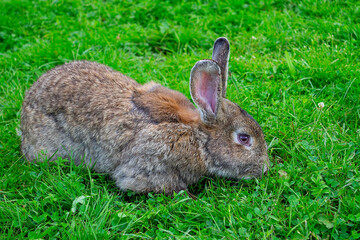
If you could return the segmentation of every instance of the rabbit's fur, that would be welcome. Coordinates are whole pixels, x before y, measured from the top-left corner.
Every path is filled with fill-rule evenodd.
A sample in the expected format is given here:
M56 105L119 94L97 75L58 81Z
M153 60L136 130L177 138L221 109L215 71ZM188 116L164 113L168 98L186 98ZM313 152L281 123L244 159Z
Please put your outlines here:
M268 161L267 148L263 133L258 123L245 111L235 104L225 98L229 52L229 44L226 38L220 38L214 43L213 60L202 60L196 63L191 72L190 83L191 95L198 109L182 94L152 82L142 85L128 77L108 67L98 63L85 61L76 61L59 66L42 75L26 94L23 104L21 118L22 142L21 150L28 161L41 160L38 156L40 152L52 157L72 158L78 165L82 160L97 171L110 174L120 189L145 193L150 191L170 193L186 189L188 185L197 182L201 176L215 175L239 179L252 176L259 177L267 170ZM249 146L240 144L238 134L246 134L250 136Z

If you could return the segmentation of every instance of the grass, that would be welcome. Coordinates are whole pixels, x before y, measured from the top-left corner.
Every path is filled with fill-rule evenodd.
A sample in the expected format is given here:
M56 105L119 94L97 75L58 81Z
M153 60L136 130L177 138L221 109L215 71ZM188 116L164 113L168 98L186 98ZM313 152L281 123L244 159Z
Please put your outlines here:
M0 0L0 173L0 239L58 239L173 238L206 239L210 238L241 239L360 239L360 8L357 1L326 0L212 1L60 1ZM152 80L179 91L189 97L188 80L191 67L199 60L210 57L213 41L220 36L226 36L231 42L230 73L228 88L228 98L246 109L262 126L268 143L272 167L266 178L235 182L219 178L204 178L190 189L199 199L193 200L184 193L174 194L173 198L162 195L138 195L131 192L120 192L108 177L73 165L62 159L53 164L42 163L32 164L25 162L20 152L20 138L17 133L20 125L20 111L25 92L40 75L57 65L77 59L86 59L106 64L143 83Z

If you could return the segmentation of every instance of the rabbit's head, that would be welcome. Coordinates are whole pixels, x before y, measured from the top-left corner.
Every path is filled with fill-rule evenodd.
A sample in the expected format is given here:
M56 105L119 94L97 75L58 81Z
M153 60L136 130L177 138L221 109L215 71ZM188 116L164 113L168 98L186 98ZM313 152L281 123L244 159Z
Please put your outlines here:
M201 130L206 133L207 137L204 148L205 153L208 157L206 161L206 165L209 173L215 175L238 179L252 177L260 177L268 170L269 162L267 151L267 147L261 127L246 111L242 109L236 104L226 99L226 93L229 51L229 41L225 38L220 38L215 41L212 60L204 60L198 61L192 69L190 79L190 89L192 98L198 107L200 112L201 122L200 126Z

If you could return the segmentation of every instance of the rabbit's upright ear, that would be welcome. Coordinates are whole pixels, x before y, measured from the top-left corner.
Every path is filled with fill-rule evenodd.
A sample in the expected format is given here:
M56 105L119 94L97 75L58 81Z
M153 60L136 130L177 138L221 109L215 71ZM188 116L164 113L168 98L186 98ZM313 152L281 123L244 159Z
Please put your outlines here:
M228 74L228 66L230 50L230 45L228 40L224 37L220 37L215 41L213 49L212 60L213 60L218 63L221 69L222 81L222 95L225 99L226 95L227 82Z
M209 123L216 120L218 114L220 102L222 97L221 73L221 69L219 65L214 61L210 60L202 60L197 62L191 71L190 80L190 91L193 100L199 108L201 115L202 122Z

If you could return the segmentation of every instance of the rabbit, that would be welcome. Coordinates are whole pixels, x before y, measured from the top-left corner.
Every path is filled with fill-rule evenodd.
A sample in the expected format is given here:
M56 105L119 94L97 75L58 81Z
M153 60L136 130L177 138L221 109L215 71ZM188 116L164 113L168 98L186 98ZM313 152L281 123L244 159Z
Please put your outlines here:
M244 110L226 98L230 44L226 38L222 37L215 41L213 49L212 60L200 60L192 67L190 75L190 90L192 99L197 108L182 94L152 82L141 85L134 80L102 64L88 61L75 61L58 66L41 76L27 92L22 105L21 122L22 139L21 150L27 161L43 161L40 153L45 154L50 161L58 157L72 159L77 166L82 162L96 171L109 174L121 191L131 190L138 193L146 193L150 192L171 194L182 190L187 191L187 187L205 176L218 176L237 180L252 177L260 177L269 169L269 160L263 132L259 124Z

